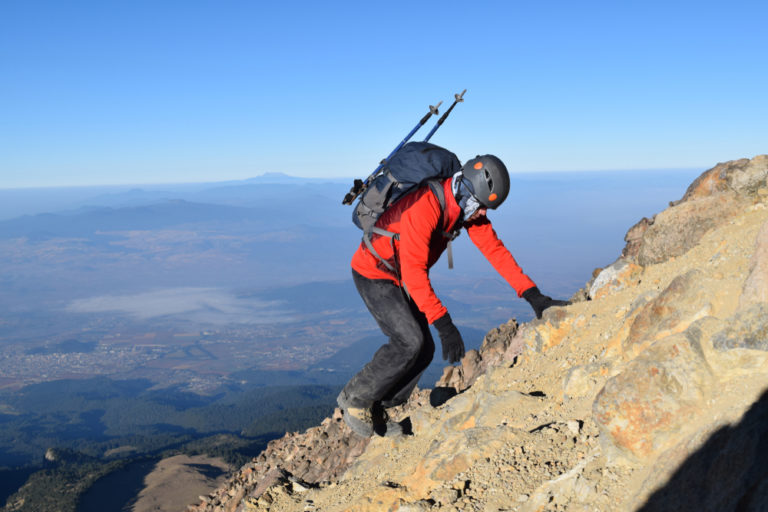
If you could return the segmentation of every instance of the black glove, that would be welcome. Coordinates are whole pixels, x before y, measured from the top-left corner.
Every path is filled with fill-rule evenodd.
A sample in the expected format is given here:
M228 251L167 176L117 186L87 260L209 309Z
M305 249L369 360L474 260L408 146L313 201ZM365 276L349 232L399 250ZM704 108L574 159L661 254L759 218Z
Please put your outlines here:
M523 292L522 297L529 302L539 320L542 316L543 311L552 306L565 306L570 304L570 301L555 300L548 296L541 294L540 290L535 286Z
M460 333L452 321L450 316L447 312L445 315L432 322L439 334L442 345L443 359L452 364L460 360L465 355L465 348L463 340Z

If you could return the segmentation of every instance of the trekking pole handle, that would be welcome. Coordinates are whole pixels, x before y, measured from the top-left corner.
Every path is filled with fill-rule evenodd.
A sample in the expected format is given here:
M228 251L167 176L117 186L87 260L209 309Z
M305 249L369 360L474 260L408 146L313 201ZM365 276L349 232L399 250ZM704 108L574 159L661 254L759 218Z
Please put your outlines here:
M359 179L355 179L352 187L343 200L342 204L351 204L358 195L362 192L364 183Z

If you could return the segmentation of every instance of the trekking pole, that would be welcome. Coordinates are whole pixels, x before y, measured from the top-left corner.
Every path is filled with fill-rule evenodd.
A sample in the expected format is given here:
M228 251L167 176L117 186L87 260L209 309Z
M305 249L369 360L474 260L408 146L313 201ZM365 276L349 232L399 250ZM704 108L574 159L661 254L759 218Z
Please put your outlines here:
M410 139L427 121L433 115L439 115L438 109L442 103L440 100L435 106L429 105L429 111L387 157L381 161L379 165L368 177L365 181L355 178L353 186L347 194L341 204L351 204L355 199L368 185L378 174L382 168L394 154L398 152Z
M449 108L440 118L424 140L425 143L430 139L437 130L443 123L456 105L458 103L464 101L463 97L467 90L468 89L464 89L461 94L455 94L455 100Z

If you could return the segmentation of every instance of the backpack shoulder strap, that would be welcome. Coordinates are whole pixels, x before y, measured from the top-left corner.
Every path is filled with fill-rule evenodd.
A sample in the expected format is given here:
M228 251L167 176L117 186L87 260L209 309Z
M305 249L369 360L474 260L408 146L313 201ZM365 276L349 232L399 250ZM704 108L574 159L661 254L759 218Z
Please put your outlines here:
M428 180L428 183L437 198L440 205L441 211L445 211L445 196L443 186L441 180L437 179Z
M429 180L428 184L429 184L431 188L438 200L440 205L441 211L444 212L446 207L445 195L443 186L441 180ZM460 232L460 229L456 229L456 225L454 225L450 231L443 232L444 236L452 240L456 238ZM457 225L459 224L459 221L457 220Z
M448 268L453 270L453 261L452 242L460 233L460 227L457 229L460 224L460 220L457 220L456 224L448 231L444 231L442 235L448 238L447 248ZM441 180L431 180L428 182L439 202L442 213L445 212L445 195L443 186Z
M373 246L370 238L373 233L390 238L390 243L393 244L393 240L399 240L400 234L383 229L373 225L369 231L364 231L363 237L363 241L368 250L391 271L395 274L399 276L398 270L380 256ZM441 179L429 179L427 183L438 200L441 212L444 212L446 204L445 198L445 194ZM452 253L450 242L458 236L459 230L454 230L451 232L443 232L444 236L449 239L448 250L449 268L453 268Z

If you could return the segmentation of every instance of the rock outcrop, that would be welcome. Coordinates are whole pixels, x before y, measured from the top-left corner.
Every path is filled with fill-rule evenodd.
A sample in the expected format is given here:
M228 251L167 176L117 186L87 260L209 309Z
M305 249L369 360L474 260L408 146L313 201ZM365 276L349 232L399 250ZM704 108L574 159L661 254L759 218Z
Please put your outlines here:
M625 238L627 244L621 256L626 260L644 265L660 263L683 254L696 245L706 233L740 215L744 208L768 196L766 181L768 177L768 155L760 155L751 160L743 159L719 164L704 173L691 184L681 200L670 203L669 208L650 219L644 218L629 230Z
M433 391L421 390L396 414L410 418L414 434L401 438L357 439L344 427L337 412L320 426L273 442L263 454L235 474L227 484L188 509L199 512L296 511L566 510L570 511L689 510L705 511L768 510L768 463L763 458L768 437L768 207L768 155L716 165L696 180L681 199L651 219L644 219L629 230L621 258L597 273L568 307L547 309L542 319L519 325L513 320L488 333L480 350L469 351L458 366L447 368Z

